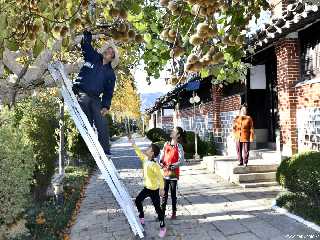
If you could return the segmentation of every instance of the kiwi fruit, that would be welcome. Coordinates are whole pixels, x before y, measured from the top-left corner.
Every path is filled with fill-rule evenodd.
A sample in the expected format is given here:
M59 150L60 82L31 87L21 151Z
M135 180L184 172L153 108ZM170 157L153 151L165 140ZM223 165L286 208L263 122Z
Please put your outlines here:
M171 1L167 4L169 5L167 6L170 11L176 11L179 7L177 3L173 1Z
M170 53L170 57L172 58L174 57L178 57L182 55L183 55L184 51L184 49L180 47L176 47L172 49L171 49Z
M80 26L81 24L81 19L80 18L76 18L74 21L76 26Z
M238 35L235 42L237 43L235 44L242 45L245 43L245 37L243 35L239 35L239 37Z
M136 35L136 32L134 30L130 29L128 32L129 37L130 39L134 39Z
M56 25L53 29L54 32L60 32L61 28L59 25Z
M224 54L221 52L217 52L213 57L213 59L217 61L219 63L223 61L224 59Z
M167 7L169 2L169 0L160 0L159 2L160 6L165 7Z
M196 4L192 6L191 13L193 15L197 15L201 8L201 6L197 4Z
M169 29L166 29L162 31L161 34L160 34L164 41L165 40L168 38L169 38Z
M124 23L120 23L118 26L117 30L120 32L126 32L127 30L127 25Z
M197 33L199 36L203 36L207 34L209 30L209 25L205 22L201 23L200 22L197 26Z
M196 34L195 34L191 36L189 40L190 44L192 44L194 46L200 45L203 41L203 39Z
M175 38L177 34L177 32L175 30L171 29L170 31L169 29L168 36L171 38Z
M61 30L60 31L60 35L61 37L65 37L68 31L69 30L67 26L63 26Z
M135 41L138 43L142 43L144 40L142 35L141 34L137 34L135 37Z
M196 62L193 66L193 71L198 72L203 68L203 66L200 62Z
M185 63L184 69L185 71L190 72L193 67L193 64L191 64L187 63L186 65Z
M110 16L114 18L117 18L119 16L120 12L120 10L116 8L112 8L114 7L110 8L109 13Z
M112 34L112 38L117 41L121 40L122 36L122 33L121 33L117 31L113 31Z
M119 17L123 19L127 19L128 16L126 10L124 9L120 9L119 13Z
M89 3L89 0L82 0L82 5L83 7L87 7Z
M29 32L28 37L31 41L35 40L36 38L36 33L32 32Z
M207 9L205 8L201 8L199 14L200 16L205 17L207 16Z
M231 42L235 42L237 38L238 37L234 35L230 35L229 38L229 39Z
M194 54L190 54L187 59L187 63L190 64L194 64L199 61L199 60L198 56Z

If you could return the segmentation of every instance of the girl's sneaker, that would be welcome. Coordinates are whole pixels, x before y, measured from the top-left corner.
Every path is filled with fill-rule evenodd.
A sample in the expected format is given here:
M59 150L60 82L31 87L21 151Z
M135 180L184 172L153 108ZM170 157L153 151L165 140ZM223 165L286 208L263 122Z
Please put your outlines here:
M143 225L145 225L145 219L143 218L138 218L140 219L140 223Z
M159 236L160 238L164 238L166 234L166 227L161 227L160 229Z

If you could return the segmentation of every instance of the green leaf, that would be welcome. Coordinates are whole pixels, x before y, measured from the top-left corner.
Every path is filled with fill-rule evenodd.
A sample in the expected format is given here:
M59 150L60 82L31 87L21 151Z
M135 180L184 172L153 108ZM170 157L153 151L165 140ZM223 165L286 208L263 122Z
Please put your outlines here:
M139 4L135 2L134 2L131 7L130 9L133 14L137 15L141 12L141 8Z
M33 53L34 57L37 57L41 52L44 48L46 46L39 40L37 40L33 48Z
M150 26L150 29L155 33L159 33L158 27L156 23L152 23Z
M148 33L144 35L144 39L147 44L151 44L152 37L150 33Z
M202 68L200 72L201 78L205 78L209 76L209 70L207 68L203 68L203 70Z
M19 46L17 42L13 40L10 41L8 40L5 41L5 45L9 50L13 51L17 51L19 48Z
M5 38L7 35L7 16L3 14L1 14L0 17L0 38Z

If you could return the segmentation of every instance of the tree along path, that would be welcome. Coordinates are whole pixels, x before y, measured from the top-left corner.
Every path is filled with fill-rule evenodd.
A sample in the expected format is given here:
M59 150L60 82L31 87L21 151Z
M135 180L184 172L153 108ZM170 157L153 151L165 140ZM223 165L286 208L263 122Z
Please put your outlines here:
M178 187L178 219L173 221L168 218L166 222L168 229L166 239L223 240L261 240L308 239L320 239L320 234L288 217L270 210L271 202L280 191L278 187L261 188L248 190L226 182L214 174L209 174L200 165L182 166L182 172ZM113 196L108 186L100 176L97 170L92 177L85 192L85 196L75 223L71 230L71 240L89 240L139 239L132 234L128 223L119 206ZM141 164L127 138L121 138L112 146L113 160L130 195L135 198L143 186ZM146 199L144 203L146 224L145 229L145 239L158 239L159 224L156 220L156 215L150 200ZM148 139L138 138L135 143L142 148L149 145ZM170 206L171 202L169 197L167 215L170 215Z

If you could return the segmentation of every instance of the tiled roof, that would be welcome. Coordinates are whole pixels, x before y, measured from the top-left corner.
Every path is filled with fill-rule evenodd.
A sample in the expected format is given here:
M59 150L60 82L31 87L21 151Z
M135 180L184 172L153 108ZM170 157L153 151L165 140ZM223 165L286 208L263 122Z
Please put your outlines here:
M308 25L315 22L320 20L320 10L319 6L305 3L300 0L295 3L287 5L287 11L284 11L281 17L272 17L269 22L265 24L250 37L249 41L248 46L254 48L255 50L259 50L267 47L274 42L283 37L293 32L295 32L306 27Z

